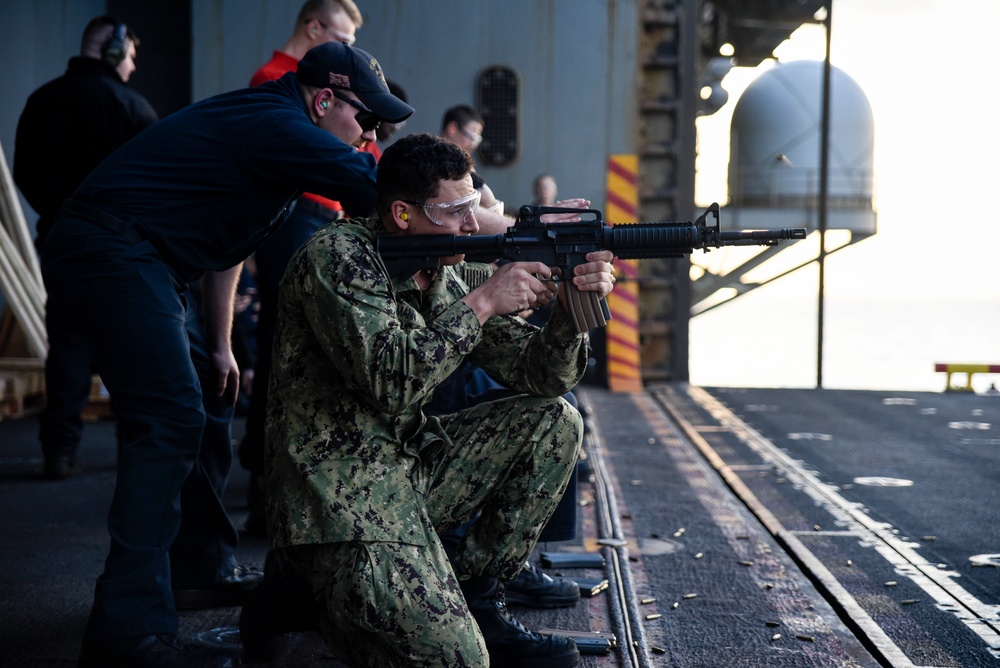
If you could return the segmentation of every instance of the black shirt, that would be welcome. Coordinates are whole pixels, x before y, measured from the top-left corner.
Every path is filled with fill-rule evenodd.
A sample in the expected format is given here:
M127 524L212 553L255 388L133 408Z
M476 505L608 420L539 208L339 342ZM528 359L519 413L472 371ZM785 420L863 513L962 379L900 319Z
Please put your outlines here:
M37 226L39 241L44 238L64 201L72 194L87 175L110 153L156 121L158 116L146 99L123 82L113 67L100 60L82 57L70 58L65 74L37 89L28 99L17 126L13 168L14 180L29 203L40 216Z
M161 120L107 157L83 182L71 200L124 222L153 244L162 259L187 281L207 270L222 271L246 259L287 216L291 204L305 191L340 201L352 216L368 215L375 206L376 159L347 144L312 123L294 72L276 81L215 96L189 106Z

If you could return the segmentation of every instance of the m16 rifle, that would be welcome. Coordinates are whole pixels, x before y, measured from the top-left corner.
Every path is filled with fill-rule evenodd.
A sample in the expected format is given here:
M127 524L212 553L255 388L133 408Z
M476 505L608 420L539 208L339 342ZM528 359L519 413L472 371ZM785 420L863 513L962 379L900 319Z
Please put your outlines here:
M717 247L749 245L773 246L784 240L806 238L806 228L790 228L722 231L719 224L719 205L715 202L693 222L634 223L610 225L605 223L599 210L522 205L515 223L506 233L495 235L378 235L377 249L393 276L409 276L421 270L437 268L439 258L464 254L467 262L537 261L556 268L561 277L572 277L573 267L586 262L587 253L610 249L618 259L633 259L681 257L696 250L708 251ZM580 333L604 325L611 316L605 301L593 293L581 292L567 281L566 286L567 306ZM545 223L541 218L548 214L574 214L582 219L578 222ZM715 219L713 225L706 222L709 215Z

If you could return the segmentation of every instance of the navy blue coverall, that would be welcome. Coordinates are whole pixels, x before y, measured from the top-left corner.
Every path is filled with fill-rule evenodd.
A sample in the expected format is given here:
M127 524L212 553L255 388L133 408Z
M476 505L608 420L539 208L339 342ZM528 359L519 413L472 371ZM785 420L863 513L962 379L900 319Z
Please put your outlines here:
M57 220L42 253L42 268L49 291L48 326L79 336L91 351L120 421L121 450L117 481L108 519L111 546L104 571L98 580L86 635L90 641L177 631L178 620L172 596L169 550L181 526L180 490L185 483L209 488L224 482L233 453L198 453L207 420L186 326L187 284L206 270L222 271L237 265L262 243L304 190L339 200L352 215L367 215L375 204L375 160L313 125L293 73L274 82L210 98L166 117L112 154L84 181ZM220 507L185 508L184 522L193 514L205 516L226 510ZM205 505L221 505L221 488L203 495ZM204 540L209 551L212 536L187 533L188 542Z

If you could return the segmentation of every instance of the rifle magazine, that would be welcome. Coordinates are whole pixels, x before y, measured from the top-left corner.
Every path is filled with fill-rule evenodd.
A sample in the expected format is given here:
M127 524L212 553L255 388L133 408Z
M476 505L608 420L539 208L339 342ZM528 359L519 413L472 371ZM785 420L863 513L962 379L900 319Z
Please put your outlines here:
M566 283L565 295L567 299L567 309L571 315L578 333L583 333L595 328L604 327L610 319L610 312L605 301L594 292L582 292L570 283Z

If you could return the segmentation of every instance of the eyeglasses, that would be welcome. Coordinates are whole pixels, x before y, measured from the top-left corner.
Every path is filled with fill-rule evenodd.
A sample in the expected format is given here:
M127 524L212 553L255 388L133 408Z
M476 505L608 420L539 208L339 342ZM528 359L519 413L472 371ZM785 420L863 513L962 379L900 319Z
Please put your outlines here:
M356 40L355 36L333 29L325 23L317 18L316 20L326 31L334 36L336 40L352 47Z
M427 217L436 225L450 227L458 227L466 222L470 216L478 209L481 194L478 190L468 195L448 202L440 203L417 202L410 200L401 200L404 202L416 206L422 207Z
M482 142L483 138L481 135L471 131L463 127L459 127L460 132L468 139L472 142L474 146L478 146Z
M355 117L355 119L364 133L376 130L380 127L382 121L379 117L361 103L331 89L332 94L338 99L359 110Z

